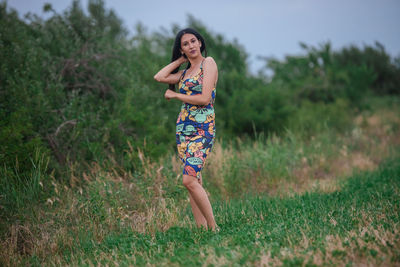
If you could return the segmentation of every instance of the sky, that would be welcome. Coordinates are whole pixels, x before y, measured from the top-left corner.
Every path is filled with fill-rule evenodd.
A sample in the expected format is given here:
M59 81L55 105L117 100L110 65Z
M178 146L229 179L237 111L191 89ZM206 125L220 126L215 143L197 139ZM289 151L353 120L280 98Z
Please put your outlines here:
M106 9L113 9L123 21L126 28L133 34L136 23L141 22L150 32L159 31L162 27L170 29L173 23L185 28L188 15L192 15L214 33L222 34L226 39L232 41L236 39L245 49L248 54L251 71L255 72L265 64L258 57L274 57L278 59L284 59L285 55L294 55L304 53L299 44L300 42L317 47L329 41L335 50L352 45L356 45L361 48L365 45L374 45L376 41L380 42L392 57L400 57L400 0L231 0L204 0L200 1L152 0L105 0ZM44 3L50 3L57 12L61 13L71 6L72 0L7 0L7 6L17 10L21 18L28 12L44 17L43 8ZM86 8L88 0L81 0L82 7Z

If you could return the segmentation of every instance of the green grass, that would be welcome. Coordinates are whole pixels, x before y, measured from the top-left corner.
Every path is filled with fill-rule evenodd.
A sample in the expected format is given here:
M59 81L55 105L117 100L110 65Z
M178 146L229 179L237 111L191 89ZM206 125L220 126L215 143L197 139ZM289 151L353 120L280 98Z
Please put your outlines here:
M31 166L30 170L23 172L22 173L18 165L18 160L16 160L16 164L11 168L5 165L0 167L0 205L0 210L4 209L7 210L18 210L25 206L27 202L34 201L40 198L43 192L43 187L47 177L46 173L49 160L49 156L38 149L36 149L34 155L30 158ZM4 214L0 214L0 218L2 218Z
M400 264L400 258L400 192L400 159L396 158L385 163L377 171L358 173L344 182L339 191L328 193L308 192L304 194L284 198L249 195L239 200L214 203L216 219L222 230L216 234L187 227L174 226L163 232L158 231L153 234L139 233L133 231L128 227L120 226L103 234L102 240L98 240L95 227L81 228L74 240L74 247L61 250L54 256L49 255L43 263L39 257L33 255L25 259L25 263L86 265L109 264L117 263L121 265L183 265L187 266L218 265L250 265L264 263L294 266L301 264L314 265L320 263L327 265L359 264L367 260L375 264ZM191 216L187 208L181 212L180 217Z

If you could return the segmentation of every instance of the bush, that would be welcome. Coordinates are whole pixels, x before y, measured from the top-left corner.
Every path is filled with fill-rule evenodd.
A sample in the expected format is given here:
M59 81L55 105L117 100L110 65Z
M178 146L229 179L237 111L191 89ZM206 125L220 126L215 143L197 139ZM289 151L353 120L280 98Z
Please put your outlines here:
M288 124L288 128L292 131L300 135L308 137L320 132L336 130L336 131L341 132L345 131L351 125L354 114L354 110L350 106L348 100L344 99L336 99L335 102L327 104L321 102L319 103L315 103L305 100L290 118Z

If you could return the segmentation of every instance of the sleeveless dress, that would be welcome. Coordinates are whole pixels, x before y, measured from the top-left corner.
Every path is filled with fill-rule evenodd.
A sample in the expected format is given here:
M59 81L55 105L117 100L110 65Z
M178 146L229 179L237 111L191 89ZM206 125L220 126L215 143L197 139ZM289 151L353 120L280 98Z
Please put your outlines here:
M205 105L195 105L187 103L183 103L176 124L176 140L179 157L184 165L183 174L199 178L201 170L204 166L207 155L209 154L212 148L215 137L215 120L214 105L216 93L215 86L212 91L212 97L209 104ZM182 74L179 84L179 91L181 94L192 95L202 94L203 74L203 61L200 67L200 71L193 77L183 80L186 70Z

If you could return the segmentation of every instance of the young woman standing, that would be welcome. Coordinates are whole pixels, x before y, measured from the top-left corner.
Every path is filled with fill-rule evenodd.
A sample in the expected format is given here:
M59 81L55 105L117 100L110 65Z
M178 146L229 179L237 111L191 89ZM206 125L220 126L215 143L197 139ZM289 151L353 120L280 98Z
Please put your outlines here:
M176 137L178 152L180 158L184 165L183 172L183 184L188 189L192 211L198 227L205 227L206 229L219 230L216 224L210 202L206 193L202 185L202 180L201 171L204 166L207 155L210 153L215 137L215 121L214 104L216 91L215 87L218 79L218 71L216 63L212 57L207 57L205 41L201 35L193 29L187 28L179 32L175 39L173 50L171 63L160 70L153 78L159 82L171 84L164 95L167 100L176 99L183 102L176 124ZM185 70L179 70L180 65L188 61L187 66ZM178 82L179 87L179 91L175 92L173 89ZM205 51L205 57L201 54Z

